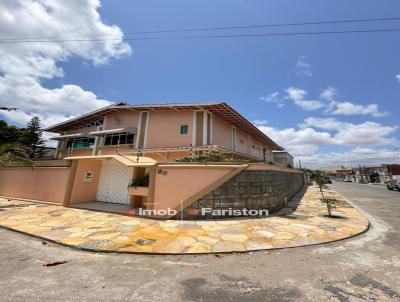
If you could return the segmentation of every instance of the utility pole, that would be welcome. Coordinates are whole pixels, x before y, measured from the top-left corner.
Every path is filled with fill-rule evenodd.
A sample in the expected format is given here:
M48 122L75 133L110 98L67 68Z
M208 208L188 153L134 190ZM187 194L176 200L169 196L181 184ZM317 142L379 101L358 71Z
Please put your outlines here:
M361 183L364 183L364 180L362 172L361 165L359 165L359 171L361 178Z
M299 168L302 169L301 159L300 161L299 159Z

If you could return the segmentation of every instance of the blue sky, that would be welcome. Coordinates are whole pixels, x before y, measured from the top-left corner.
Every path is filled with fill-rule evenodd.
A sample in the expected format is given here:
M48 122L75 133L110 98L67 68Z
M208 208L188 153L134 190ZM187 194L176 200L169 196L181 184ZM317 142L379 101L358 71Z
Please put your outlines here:
M106 62L99 62L90 57L91 52L85 53L76 48L69 48L67 57L50 55L63 74L51 71L49 76L35 76L42 88L52 91L72 85L95 95L92 108L110 101L123 101L131 103L150 103L212 101L226 101L250 120L257 122L260 128L310 166L389 162L400 161L398 140L400 80L396 79L400 72L400 32L291 37L266 37L256 38L130 41L118 54L106 49L102 55ZM400 2L394 1L350 1L237 1L154 1L105 0L101 2L101 8L92 7L87 16L97 9L103 25L117 27L125 34L130 32L200 27L233 26L332 20L400 17ZM400 28L400 21L328 25L223 31L217 33L249 33L319 31L384 28ZM77 112L59 112L45 113L36 108L28 108L24 118L8 114L4 117L12 122L21 123L34 113L42 114L45 124L75 116ZM61 14L59 18L70 33L99 31L98 23L87 29L87 22L79 23L79 18L93 20L83 14L79 16L69 15L70 20ZM91 107L88 100L79 112L88 111ZM175 33L167 36L199 35L196 33ZM7 75L8 70L0 66L1 75ZM38 33L28 32L30 37ZM155 34L162 37L168 34Z

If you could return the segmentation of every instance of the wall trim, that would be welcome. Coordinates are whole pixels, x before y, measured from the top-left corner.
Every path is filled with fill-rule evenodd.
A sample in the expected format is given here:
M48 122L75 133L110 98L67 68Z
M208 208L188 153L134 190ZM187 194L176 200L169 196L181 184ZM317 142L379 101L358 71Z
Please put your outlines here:
M72 161L71 167L70 168L70 172L68 178L66 189L63 202L62 205L65 206L69 205L71 198L73 187L74 182L75 180L78 163L80 161Z

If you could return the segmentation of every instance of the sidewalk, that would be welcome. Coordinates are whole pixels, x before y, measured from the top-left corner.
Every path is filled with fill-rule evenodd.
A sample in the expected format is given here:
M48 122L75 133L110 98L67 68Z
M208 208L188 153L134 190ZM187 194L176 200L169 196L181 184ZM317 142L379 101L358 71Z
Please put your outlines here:
M339 240L357 235L367 230L369 225L368 220L342 198L333 191L328 190L325 196L334 197L340 200L334 214L343 218L325 218L326 208L319 202L320 194L316 187L308 187L297 208L293 213L289 207L280 212L286 216L274 216L260 219L252 218L240 218L225 220L202 220L181 222L176 220L161 221L79 209L66 208L60 206L13 200L0 199L0 227L6 228L75 248L89 251L164 254L216 253L227 252L238 252L295 247L318 244Z

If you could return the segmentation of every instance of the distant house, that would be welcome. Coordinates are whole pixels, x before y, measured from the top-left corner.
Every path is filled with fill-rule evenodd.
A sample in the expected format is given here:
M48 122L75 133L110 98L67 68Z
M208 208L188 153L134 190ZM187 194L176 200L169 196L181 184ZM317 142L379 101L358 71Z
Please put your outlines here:
M281 165L294 167L294 159L292 155L286 151L273 151L273 162Z
M339 166L341 167L334 167L320 168L319 170L324 172L328 175L335 178L335 179L340 180L353 181L354 179L355 171L354 173L353 168L349 168L344 166Z
M365 166L361 168L361 173L364 174L366 181L374 183L384 183L391 180L400 178L400 165L396 164L381 164L383 165L375 166L369 166L365 167ZM360 169L358 169L358 172L360 172Z
M360 165L357 167L350 168L352 167L347 168L343 166L341 167L321 168L320 170L325 172L329 175L342 180L350 180L354 182L365 183L385 183L388 181L395 179L400 179L400 164L382 164L375 166L368 166Z
M271 139L226 103L155 104L143 105L131 105L124 103L118 103L58 124L46 129L46 131L58 133L61 135L51 138L58 141L56 157L61 158L69 156L96 156L120 153L129 153L133 155L139 153L152 158L160 162L165 162L181 158L190 155L207 151L217 151L229 157L244 158L252 160L259 160L272 161L272 151L282 149Z
M390 174L392 179L400 179L400 164L391 164L393 165L388 165L389 174Z

